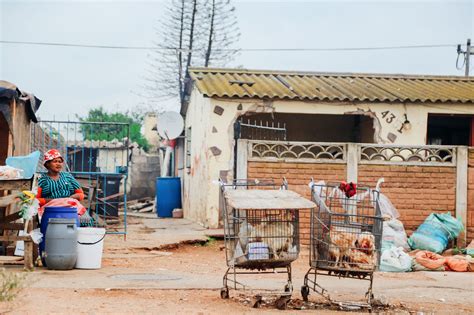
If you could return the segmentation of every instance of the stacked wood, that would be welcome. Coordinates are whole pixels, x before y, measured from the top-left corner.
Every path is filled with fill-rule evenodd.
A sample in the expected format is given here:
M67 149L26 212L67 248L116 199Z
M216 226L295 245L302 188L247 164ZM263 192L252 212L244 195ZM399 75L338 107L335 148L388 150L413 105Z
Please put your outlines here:
M3 235L0 235L0 242L4 242L8 253L10 242L14 249L14 243L18 241L24 241L24 253L23 262L26 269L33 269L33 265L35 257L34 245L30 235L20 236L18 235L18 231L24 231L29 234L38 224L36 216L31 220L27 221L27 225L20 220L19 208L17 205L17 195L23 190L33 190L32 188L36 186L36 180L27 180L0 180L0 191L2 195L0 198L0 207L2 207L2 216L0 219L0 229L3 230ZM0 264L9 263L12 259L14 262L14 258L8 258L0 260Z
M154 203L154 199L150 197L151 198L147 198L136 200L134 200L127 202L128 209L129 211L143 213L148 212L152 212L155 206Z

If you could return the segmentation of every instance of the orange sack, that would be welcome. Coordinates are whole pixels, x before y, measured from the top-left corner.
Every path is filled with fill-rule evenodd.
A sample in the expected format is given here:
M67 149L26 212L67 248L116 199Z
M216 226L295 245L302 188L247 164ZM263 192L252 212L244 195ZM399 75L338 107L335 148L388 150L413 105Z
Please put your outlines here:
M431 270L438 270L445 265L446 261L446 257L444 257L438 254L429 251L425 251L423 250L416 253L415 258L416 262L417 262L424 267Z
M450 270L460 272L464 272L468 271L469 266L469 262L466 258L465 256L457 255L454 256L446 257L446 264L449 269Z

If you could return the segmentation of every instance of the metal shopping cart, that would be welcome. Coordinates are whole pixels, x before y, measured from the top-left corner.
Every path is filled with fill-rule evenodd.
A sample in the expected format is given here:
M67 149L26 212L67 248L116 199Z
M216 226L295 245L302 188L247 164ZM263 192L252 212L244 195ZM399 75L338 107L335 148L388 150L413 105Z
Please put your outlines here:
M297 259L300 251L299 240L299 209L306 209L315 207L314 203L287 189L286 179L279 187L273 180L262 180L244 179L242 180L234 180L230 183L225 183L220 179L221 195L221 204L223 211L226 262L228 267L223 279L222 298L229 298L229 289L250 288L236 278L241 275L258 274L274 274L279 273L287 275L287 280L283 290L278 292L270 291L272 295L279 294L280 298L276 301L276 306L283 309L290 299L293 289L292 283L291 262ZM262 295L257 295L256 307L261 299Z
M379 191L367 188L359 187L353 190L353 195L347 193L337 184L326 184L322 182L316 183L312 180L310 184L312 199L318 207L311 211L310 238L310 268L305 276L301 292L303 298L306 302L311 289L333 303L343 306L351 306L371 308L373 297L372 289L374 272L379 264L383 221L381 215L379 204ZM370 282L366 295L367 302L338 302L332 299L327 291L318 282L318 276L332 276L362 280L366 280Z

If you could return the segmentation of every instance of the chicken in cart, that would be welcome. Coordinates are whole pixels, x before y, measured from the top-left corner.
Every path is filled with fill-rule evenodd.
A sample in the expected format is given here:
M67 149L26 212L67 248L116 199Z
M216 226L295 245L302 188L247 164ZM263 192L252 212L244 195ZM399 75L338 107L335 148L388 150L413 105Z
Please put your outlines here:
M372 292L374 272L379 265L383 222L379 204L379 193L378 189L373 190L366 187L357 187L355 183L328 184L311 181L310 185L312 198L317 207L311 211L310 234L310 268L305 276L301 292L303 299L307 302L310 289L323 296L332 303L342 306L364 307L371 309L373 298ZM334 301L328 291L321 286L319 280L320 276L335 276L341 278L349 278L369 281L369 286L366 292L366 302Z

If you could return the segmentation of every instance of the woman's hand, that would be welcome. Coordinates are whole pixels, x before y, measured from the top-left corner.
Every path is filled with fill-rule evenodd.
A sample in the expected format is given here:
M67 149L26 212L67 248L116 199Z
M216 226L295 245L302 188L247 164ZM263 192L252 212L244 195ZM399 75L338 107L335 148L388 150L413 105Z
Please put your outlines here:
M79 195L81 194L76 193L72 195L69 197L77 200L80 201L81 196Z

